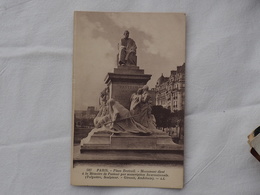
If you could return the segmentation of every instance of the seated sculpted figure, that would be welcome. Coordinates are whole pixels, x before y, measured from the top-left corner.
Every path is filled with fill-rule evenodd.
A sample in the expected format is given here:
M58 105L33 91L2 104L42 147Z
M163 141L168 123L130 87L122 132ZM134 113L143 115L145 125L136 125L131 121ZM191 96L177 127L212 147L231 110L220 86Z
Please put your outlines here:
M106 103L102 102L103 103L100 108L98 113L94 120L94 125L96 128L100 128L104 125L109 121L111 121L110 114L109 116L108 105L107 107Z
M143 90L142 88L139 88L136 93L132 94L131 98L130 99L131 104L130 105L130 111L132 115L132 116L136 115L140 113L141 106L140 104L142 100L142 96Z
M136 52L137 47L134 40L130 38L129 37L129 31L126 30L124 33L124 38L122 38L119 44L119 65L137 65L137 61Z
M103 126L105 122L106 123L109 119L110 120L108 112L107 99L108 101L108 88L105 88L101 93L99 99L99 107L100 105L99 111L97 115L94 120L94 126L97 128L99 128Z
M149 92L148 93L149 88L146 84L144 87L143 85L143 90L141 103L141 109L139 119L140 123L144 126L150 129L156 129L156 121L154 115L152 113L152 98Z
M142 125L143 126L151 130L155 130L156 128L156 121L154 116L152 113L152 100L151 96L148 91L149 89L150 88L146 85L142 87L144 88L137 89L139 90L131 96L131 100L130 111L135 121Z
M105 104L106 104L107 100L108 100L109 92L109 88L108 87L104 89L100 94L99 101L99 105L100 107Z

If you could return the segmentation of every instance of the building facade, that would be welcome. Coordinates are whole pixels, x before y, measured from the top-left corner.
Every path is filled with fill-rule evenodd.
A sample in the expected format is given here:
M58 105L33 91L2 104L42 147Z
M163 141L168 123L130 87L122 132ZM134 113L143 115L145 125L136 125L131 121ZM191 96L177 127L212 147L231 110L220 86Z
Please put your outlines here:
M93 125L92 123L94 122L92 122L96 116L98 112L95 108L94 106L90 106L86 109L88 110L75 110L74 115L74 123L75 127L82 127L91 126Z
M185 64L181 65L183 66L179 66L178 65L177 70L172 70L169 77L166 77L162 75L157 81L155 88L156 94L156 105L160 105L167 109L171 110L171 112L175 112L177 111L184 110L184 106L185 88Z

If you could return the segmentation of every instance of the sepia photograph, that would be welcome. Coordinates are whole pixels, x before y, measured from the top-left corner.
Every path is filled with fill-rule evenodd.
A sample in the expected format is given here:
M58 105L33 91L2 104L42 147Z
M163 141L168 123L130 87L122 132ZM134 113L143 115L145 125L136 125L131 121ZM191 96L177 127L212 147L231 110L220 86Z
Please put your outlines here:
M140 187L183 188L184 172L184 119L185 97L185 48L186 18L184 13L131 13L87 12L74 12L74 19L73 79L73 106L71 180L71 185L92 186L117 186Z

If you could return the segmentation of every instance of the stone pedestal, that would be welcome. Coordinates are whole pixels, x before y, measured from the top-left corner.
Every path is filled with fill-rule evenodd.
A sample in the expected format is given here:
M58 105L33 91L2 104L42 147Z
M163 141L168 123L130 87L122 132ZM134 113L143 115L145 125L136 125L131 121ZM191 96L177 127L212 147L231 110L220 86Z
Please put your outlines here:
M94 133L85 144L83 139L81 146L77 150L74 160L83 161L153 161L157 163L159 161L183 162L183 146L181 145L175 144L170 136L158 130L158 131L151 135L135 134L127 133L113 134L110 132L106 133L103 131ZM113 73L108 73L105 79L105 82L109 88L109 99L112 98L122 104L125 108L129 109L130 105L130 99L133 93L137 92L138 88L144 87L151 78L151 75L145 74L143 69L139 69L139 67L134 65L128 65L124 66L120 66L114 69Z
M129 109L130 105L130 99L132 94L136 92L138 88L142 87L147 84L151 77L151 75L145 74L143 69L139 69L139 67L137 66L131 66L127 65L129 66L120 66L117 68L115 68L113 73L108 73L105 79L105 82L109 88L109 98L113 98L114 99L124 106L125 108Z

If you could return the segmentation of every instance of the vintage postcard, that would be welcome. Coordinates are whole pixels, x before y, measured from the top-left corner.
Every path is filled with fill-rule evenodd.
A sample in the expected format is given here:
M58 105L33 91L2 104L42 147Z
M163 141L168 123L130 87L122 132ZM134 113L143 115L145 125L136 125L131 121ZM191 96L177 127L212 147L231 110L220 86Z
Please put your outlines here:
M184 110L185 88L185 46L186 16L182 13L123 13L89 12L75 12L74 17L73 81L73 113L72 136L71 181L71 185L88 186L117 186L171 188L183 188L184 178L184 153L183 149L184 137Z

